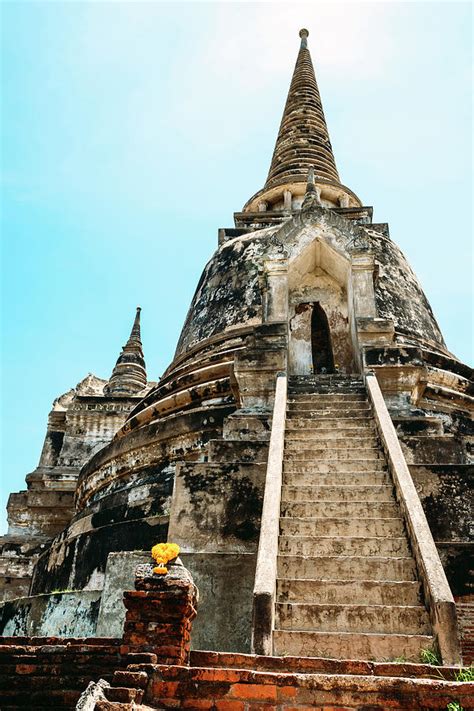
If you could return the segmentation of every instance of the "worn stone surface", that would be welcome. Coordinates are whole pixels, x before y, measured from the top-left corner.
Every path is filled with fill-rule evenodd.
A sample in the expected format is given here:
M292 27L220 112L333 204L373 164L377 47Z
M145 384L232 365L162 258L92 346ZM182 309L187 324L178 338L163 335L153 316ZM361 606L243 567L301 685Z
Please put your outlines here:
M120 551L108 555L97 623L96 634L100 637L119 637L122 633L126 610L122 600L124 591L133 589L135 580L135 571L139 563L150 563L150 553L142 551Z
M180 555L184 564L190 571L199 590L199 603L198 614L193 624L191 636L191 649L216 649L228 651L250 652L250 645L252 606L252 596L255 574L256 555L248 553L211 553L187 552Z
M94 711L95 708L98 701L106 699L104 692L111 685L104 680L101 679L97 682L90 682L86 690L81 695L76 706L76 711Z

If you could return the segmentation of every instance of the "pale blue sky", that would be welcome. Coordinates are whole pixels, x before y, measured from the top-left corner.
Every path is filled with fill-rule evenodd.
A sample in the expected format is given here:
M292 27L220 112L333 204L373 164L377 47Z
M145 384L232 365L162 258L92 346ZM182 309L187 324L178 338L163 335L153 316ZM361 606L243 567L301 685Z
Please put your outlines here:
M136 305L142 305L142 335L150 379L157 379L171 359L185 314L203 267L217 245L217 228L232 225L232 215L264 183L298 48L298 28L306 26L340 176L373 209L376 222L389 221L392 238L401 246L422 282L450 348L462 361L472 362L471 83L471 3L295 3L35 2L2 3L2 108L3 446L2 521L8 492L25 488L24 476L37 466L52 400L91 372L108 378L129 331Z

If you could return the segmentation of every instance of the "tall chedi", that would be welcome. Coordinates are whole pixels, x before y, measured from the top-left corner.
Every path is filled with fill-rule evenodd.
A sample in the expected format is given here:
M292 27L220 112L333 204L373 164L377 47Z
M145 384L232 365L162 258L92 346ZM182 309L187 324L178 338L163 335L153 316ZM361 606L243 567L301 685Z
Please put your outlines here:
M218 247L201 275L172 362L157 385L140 400L114 438L82 467L76 486L74 518L36 563L31 591L44 594L59 587L102 592L98 627L91 622L90 634L119 635L124 613L120 601L123 588L132 580L137 548L145 550L165 538L181 546L183 560L200 588L200 604L192 639L193 648L336 657L383 658L399 656L415 659L423 648L437 646L444 661L460 661L454 595L460 606L470 591L466 563L469 550L467 496L471 418L470 369L448 352L422 287L384 224L372 223L372 209L340 182L307 43L308 31L301 30L301 44L266 184L234 215L235 227L218 229ZM125 371L126 358L110 379L110 392Z

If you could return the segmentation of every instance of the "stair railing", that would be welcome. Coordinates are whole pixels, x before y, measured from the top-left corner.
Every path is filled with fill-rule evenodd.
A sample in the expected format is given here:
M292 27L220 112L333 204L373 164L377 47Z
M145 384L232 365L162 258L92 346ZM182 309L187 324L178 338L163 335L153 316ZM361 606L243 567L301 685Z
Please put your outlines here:
M393 479L397 498L402 510L412 550L420 577L433 631L436 636L442 660L445 665L459 665L461 660L455 603L421 503L404 456L399 440L377 380L374 373L366 373L367 389L374 413L378 430L383 444Z
M279 527L283 464L284 443L286 420L287 390L287 378L285 374L277 374L275 394L264 494L253 596L252 637L252 653L264 655L273 655L273 631L274 625Z

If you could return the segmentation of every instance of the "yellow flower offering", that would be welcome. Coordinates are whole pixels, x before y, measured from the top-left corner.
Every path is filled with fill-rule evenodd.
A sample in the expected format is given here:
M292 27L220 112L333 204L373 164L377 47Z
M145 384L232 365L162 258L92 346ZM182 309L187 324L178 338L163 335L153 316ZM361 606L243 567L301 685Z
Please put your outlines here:
M172 543L158 543L151 550L151 554L153 558L158 565L154 568L153 572L156 574L166 574L168 571L166 564L178 556L180 551L179 545Z

